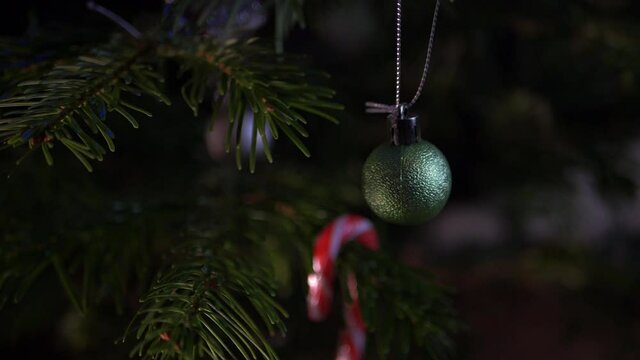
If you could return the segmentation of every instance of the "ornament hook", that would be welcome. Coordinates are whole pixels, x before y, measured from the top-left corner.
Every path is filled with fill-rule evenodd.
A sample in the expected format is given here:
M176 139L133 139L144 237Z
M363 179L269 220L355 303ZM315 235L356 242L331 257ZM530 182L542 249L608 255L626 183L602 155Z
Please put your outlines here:
M392 144L397 146L402 145L410 145L419 141L420 137L420 133L418 125L418 115L408 115L408 108L407 104L403 103L396 108L396 111L389 116L391 123L391 140Z
M407 117L408 105L405 103L401 103L397 108L397 115L398 119L404 119Z

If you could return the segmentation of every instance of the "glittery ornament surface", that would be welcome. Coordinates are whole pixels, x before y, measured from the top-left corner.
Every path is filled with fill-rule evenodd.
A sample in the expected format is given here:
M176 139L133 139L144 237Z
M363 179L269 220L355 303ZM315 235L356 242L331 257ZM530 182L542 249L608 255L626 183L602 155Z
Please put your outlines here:
M452 181L448 162L442 153L432 144L426 141L420 141L414 144L397 146L390 144L384 144L375 149L366 160L363 169L363 190L365 199L375 214L388 222L407 225L420 223L430 219L439 213L446 203L450 194Z

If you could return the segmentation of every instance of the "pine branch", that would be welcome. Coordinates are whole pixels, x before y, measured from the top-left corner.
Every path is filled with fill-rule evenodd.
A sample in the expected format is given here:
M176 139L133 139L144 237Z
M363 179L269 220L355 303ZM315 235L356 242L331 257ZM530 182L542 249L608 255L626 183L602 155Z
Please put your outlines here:
M228 101L229 111L229 125L225 146L228 153L234 147L238 168L242 169L240 140L243 124L242 119L246 108L253 112L255 121L252 130L252 142L249 163L250 171L254 172L256 159L255 152L257 137L260 136L263 140L265 156L269 162L273 161L270 149L266 146L269 133L277 140L282 132L308 158L310 153L301 138L310 136L305 128L308 119L302 114L315 116L335 123L339 122L329 111L342 109L342 106L332 101L334 94L334 90L309 84L308 74L289 57L279 56L270 50L255 44L253 39L245 42L229 41L223 44L219 44L204 40L198 41L180 39L171 46L162 47L158 50L160 55L176 59L181 65L181 72L190 75L182 90L183 97L196 115L203 100L207 86L214 80L218 104L213 106L218 109L225 96Z
M224 248L212 248L206 244L185 249L185 259L160 276L155 284L142 300L142 307L134 321L140 321L136 336L140 340L130 354L152 359L198 359L204 356L214 359L278 359L253 318L258 314L270 334L274 335L278 330L283 336L286 330L282 317L288 315L274 300L274 284L272 276L263 268L258 267L241 253Z
M49 49L40 49L28 43L24 40L19 40L1 37L0 42L0 71L0 87L3 89L11 89L16 84L29 78L40 75L45 72L53 66L53 52ZM1 94L4 97L9 97L11 93Z
M77 197L83 200L69 200L67 212L52 215L40 228L33 228L33 204L22 204L23 221L15 217L16 208L0 210L0 294L19 300L42 274L56 271L61 287L80 311L96 311L95 304L114 304L119 311L132 309L124 307L149 281L149 274L162 263L166 266L145 296L127 338L139 335L133 350L146 358L252 358L252 352L259 358L275 358L262 333L283 333L282 313L273 296L275 285L280 291L302 283L309 270L312 240L316 231L332 217L354 206L346 200L355 192L347 181L326 180L312 173L301 173L298 166L287 171L264 174L256 188L256 178L212 171L204 188L186 197L178 192L155 189L152 201L139 205L144 211L124 211L125 204L112 207L109 194L98 188L78 194L78 184L41 190L45 196L37 201L59 204L61 199ZM354 270L358 279L363 313L372 334L370 344L375 345L382 358L389 358L385 354L427 349L432 359L444 358L450 336L456 328L444 291L429 279L397 263L383 253L371 253L355 247L346 249L339 261L340 274ZM26 196L13 190L4 200L14 205ZM408 334L406 343L399 342L393 334ZM187 224L175 224L186 213L190 214ZM38 183L21 182L28 192ZM211 309L223 309L224 316ZM234 183L234 191L229 191L229 183Z
M254 6L253 0L238 0L231 3L220 1L198 0L184 0L166 5L162 25L163 29L173 35L204 35L212 33L212 28L221 28L222 36L226 38L236 36L231 31L237 26L242 26L242 24L233 23L237 21L236 15L243 9ZM275 10L275 43L277 52L282 54L284 41L291 29L296 25L304 27L305 23L304 8L305 0L277 0L265 2L270 5L274 5ZM220 13L229 15L226 20L220 18Z
M26 247L18 247L14 242L4 241L0 250L0 309L9 301L16 303L21 301L35 280L37 280L50 264L49 260L43 254L45 253L40 245L33 245Z
M62 269L63 277L69 277L72 291L67 293L72 301L81 304L81 310L90 310L94 304L114 304L118 312L124 311L127 298L140 289L146 289L150 271L167 259L167 251L183 241L179 234L186 229L204 229L199 236L207 239L208 243L221 245L227 242L250 249L257 249L252 266L268 266L279 260L280 269L291 274L290 264L300 256L306 265L310 253L309 244L316 229L326 222L328 215L344 211L347 206L334 198L336 189L327 185L308 188L309 181L319 181L317 176L305 176L290 169L282 172L264 174L262 181L269 192L256 190L255 178L239 177L215 170L207 178L214 179L215 186L198 191L197 195L186 195L182 187L169 191L165 188L152 190L153 197L142 204L138 198L113 201L112 196L90 180L82 187L77 182L68 182L63 173L53 172L47 176L36 167L37 172L12 187L0 189L0 203L13 204L0 210L0 301L18 303L42 274L53 271L52 260L56 257ZM51 212L42 203L63 205L65 212ZM190 214L188 224L176 223L186 212ZM289 286L290 279L279 278L279 286ZM230 193L228 183L235 183L239 191ZM139 188L132 193L141 193ZM350 186L348 193L354 193Z
M445 290L424 274L400 264L382 252L372 252L350 244L338 262L342 289L346 289L347 273L354 272L358 281L358 294L363 318L373 341L368 343L370 355L376 351L380 359L394 358L400 358L421 349L425 352L421 358L436 360L451 358L453 349L453 343L451 336L458 331L459 326Z
M28 146L28 150L18 163L34 150L40 149L49 165L54 164L51 151L55 143L60 143L74 154L89 172L93 170L89 160L102 160L106 151L89 132L95 135L99 133L110 150L114 152L113 133L105 123L107 113L116 112L130 122L133 127L138 128L138 122L129 111L132 111L150 116L148 112L124 100L121 95L127 93L134 95L149 94L166 103L170 101L159 91L159 83L163 79L140 60L147 51L147 47L138 48L132 45L117 41L107 46L96 48L87 55L78 57L75 61L56 65L39 79L21 82L15 95L0 101L0 107L9 110L2 113L0 120L0 148Z
M135 95L149 94L168 104L169 100L158 90L163 79L157 72L158 60L148 61L147 55L155 54L163 58L171 58L179 62L183 73L190 74L182 90L183 97L196 115L212 80L215 90L213 109L219 109L226 97L229 104L230 124L226 138L227 152L234 146L238 168L242 167L240 142L245 111L250 108L254 114L249 162L250 171L255 172L257 137L266 145L268 135L276 139L283 133L307 156L311 155L300 137L308 137L306 114L338 122L327 110L343 109L333 101L333 90L308 84L308 78L300 66L290 64L292 58L285 58L252 43L235 41L213 42L205 30L191 31L177 31L175 27L196 9L204 11L190 24L198 28L207 25L210 17L224 5L219 1L186 0L171 5L165 13L162 30L172 23L170 33L149 33L135 45L118 39L108 45L95 48L87 54L72 60L53 57L29 72L31 79L17 83L17 87L6 92L7 98L0 101L0 149L26 147L27 151L18 159L17 164L36 150L41 150L47 163L53 165L52 150L57 142L72 152L88 171L92 171L90 160L102 160L107 151L96 138L102 137L109 150L114 151L113 133L105 122L107 113L116 112L137 128L138 122L131 112L152 116L147 111L122 99L121 94L128 93ZM273 161L270 147L264 146L265 155L269 162ZM234 11L245 3L241 1L234 5Z
M41 150L48 164L53 164L52 149L55 143L60 143L70 150L88 170L93 170L89 160L102 160L106 150L89 133L101 136L110 150L114 151L113 133L105 123L107 113L116 111L135 127L139 125L130 110L150 116L148 112L122 99L121 93L129 93L134 95L149 94L166 103L170 102L158 89L163 78L144 61L151 45L140 48L117 42L109 46L94 49L89 55L78 57L74 63L60 63L36 80L22 81L14 95L0 102L0 108L9 109L0 116L0 148L28 146L28 150L18 163L37 148ZM182 72L189 75L182 89L183 97L196 115L212 80L216 91L213 109L219 109L225 97L229 104L230 124L226 139L227 152L234 146L238 168L242 168L240 141L243 126L242 119L246 108L254 112L255 120L253 127L249 166L251 172L255 172L256 146L258 135L266 145L268 136L278 139L281 132L306 155L311 156L301 138L310 136L305 128L308 119L302 114L323 118L335 123L337 119L327 110L340 110L342 106L332 101L335 92L330 89L309 84L307 73L299 66L290 64L294 58L285 58L250 41L244 42L230 41L220 44L201 38L180 40L156 47L156 54L161 57L174 59L180 63ZM264 152L269 162L274 161L270 148L265 145Z
M97 41L102 44L105 39L96 39L92 29L56 29L41 30L30 36L15 38L0 36L0 86L2 98L7 98L16 89L16 85L23 81L39 78L61 60L73 58L95 46Z
M275 14L275 33L276 49L278 53L283 53L284 41L288 34L294 26L298 25L304 28L305 24L304 7L305 0L275 0L276 7Z
M112 304L118 313L123 313L128 295L136 287L144 287L148 280L151 264L151 255L168 240L158 235L163 220L161 214L147 214L147 218L135 217L124 224L117 225L109 221L88 226L73 227L68 225L61 232L19 230L10 225L17 221L5 215L0 222L4 230L0 240L0 309L8 302L17 303L21 301L35 282L45 273L55 273L60 286L78 312L85 313L97 304ZM109 219L111 214L104 211L100 215ZM86 211L86 204L78 206ZM91 212L91 216L95 218L99 215ZM147 233L154 233L153 239ZM132 290L131 284L137 284Z

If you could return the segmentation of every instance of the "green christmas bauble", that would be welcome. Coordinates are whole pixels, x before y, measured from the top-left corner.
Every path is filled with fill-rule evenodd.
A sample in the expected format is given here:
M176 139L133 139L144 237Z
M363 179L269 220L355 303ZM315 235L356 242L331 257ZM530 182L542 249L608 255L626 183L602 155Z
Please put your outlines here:
M449 164L443 154L432 144L422 139L414 143L406 145L383 144L377 148L370 154L365 163L363 169L362 181L365 200L376 215L388 222L403 225L417 224L432 218L440 212L447 202L451 190L452 180Z

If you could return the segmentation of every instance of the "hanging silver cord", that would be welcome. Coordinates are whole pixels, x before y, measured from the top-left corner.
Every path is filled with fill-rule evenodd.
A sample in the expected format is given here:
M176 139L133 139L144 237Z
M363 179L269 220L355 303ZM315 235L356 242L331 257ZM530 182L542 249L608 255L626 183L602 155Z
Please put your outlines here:
M435 36L437 19L440 5L440 0L436 0L430 33L429 37L426 57L422 75L418 88L414 96L407 106L409 108L414 105L420 96L426 82L430 63L433 45Z
M398 0L396 5L396 82L395 104L396 108L400 106L400 93L401 71L401 0Z
M403 105L400 101L401 64L401 0L397 0L396 15L396 82L395 105L391 105L373 102L366 102L365 104L367 113L386 113L391 114L398 113L401 105ZM436 0L428 42L426 58L421 79L417 90L413 98L409 103L403 106L407 109L414 105L420 96L424 88L427 78L431 57L435 35L438 14L440 6L440 0Z

